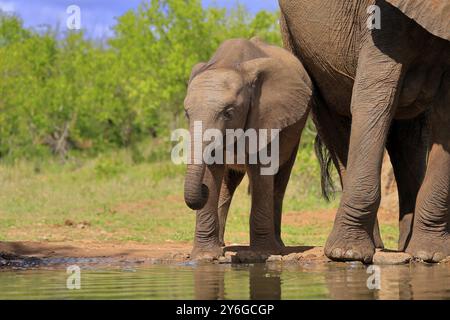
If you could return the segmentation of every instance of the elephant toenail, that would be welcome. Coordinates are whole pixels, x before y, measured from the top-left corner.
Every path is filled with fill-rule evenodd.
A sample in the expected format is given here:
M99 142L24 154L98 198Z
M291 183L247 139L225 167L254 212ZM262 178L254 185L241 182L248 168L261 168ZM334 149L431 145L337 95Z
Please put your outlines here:
M342 250L340 248L336 248L332 250L332 256L338 258L342 256Z
M441 261L445 259L446 257L442 252L438 252L436 253L435 253L432 260L434 261L432 262L436 262L436 263Z
M353 258L353 256L354 254L352 249L351 249L347 251L346 250L344 257L349 259Z
M417 258L424 261L428 261L429 260L429 256L427 252L423 251L418 251L416 255Z

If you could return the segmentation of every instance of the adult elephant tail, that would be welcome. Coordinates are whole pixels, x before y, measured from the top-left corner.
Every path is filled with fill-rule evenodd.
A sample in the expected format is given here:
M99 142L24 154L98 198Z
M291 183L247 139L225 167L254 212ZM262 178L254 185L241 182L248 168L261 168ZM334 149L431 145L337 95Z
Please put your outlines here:
M318 159L320 165L321 175L321 184L322 194L324 198L329 202L333 196L335 192L335 187L332 175L332 162L333 164L332 156L329 150L324 143L319 134L316 135L314 147L316 156Z
M336 188L333 179L333 164L339 174L342 189L343 187L343 178L347 163L349 137L347 137L343 128L343 124L339 122L339 116L335 115L322 100L320 93L316 87L314 95L314 101L311 112L313 121L317 130L317 135L315 141L315 152L320 165L322 194L327 201L330 201L336 191Z

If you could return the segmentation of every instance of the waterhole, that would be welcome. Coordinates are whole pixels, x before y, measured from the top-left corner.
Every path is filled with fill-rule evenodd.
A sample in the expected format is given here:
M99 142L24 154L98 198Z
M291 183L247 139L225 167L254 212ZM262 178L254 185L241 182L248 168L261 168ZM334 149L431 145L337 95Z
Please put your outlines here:
M450 299L450 264L432 265L417 263L400 266L381 266L370 269L362 264L348 263L332 263L304 265L259 264L239 265L200 265L196 264L156 265L125 264L118 266L108 262L101 264L97 260L72 260L67 262L79 266L79 289L69 289L68 278L74 274L67 272L67 265L19 268L15 267L0 270L0 299L161 299L168 300L202 299L257 299L405 299Z

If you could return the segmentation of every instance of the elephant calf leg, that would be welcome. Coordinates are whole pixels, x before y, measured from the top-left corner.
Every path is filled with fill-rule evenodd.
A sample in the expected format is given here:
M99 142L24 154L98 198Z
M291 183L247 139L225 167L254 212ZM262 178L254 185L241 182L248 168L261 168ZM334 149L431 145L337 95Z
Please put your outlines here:
M251 182L252 204L250 219L250 245L252 250L269 252L275 254L281 253L282 248L275 238L274 220L274 199L273 195L274 185L274 176L267 176L261 175L260 167L256 165L251 165L248 170Z
M296 158L298 150L298 143L292 152L292 153L289 159L285 164L281 166L279 172L276 174L274 182L274 225L275 237L280 247L284 247L284 242L282 241L281 234L282 211L283 203L287 187Z
M225 232L227 218L232 199L235 191L242 181L246 173L227 169L225 173L222 185L220 194L218 207L219 225L219 241L221 246L225 246L224 236Z

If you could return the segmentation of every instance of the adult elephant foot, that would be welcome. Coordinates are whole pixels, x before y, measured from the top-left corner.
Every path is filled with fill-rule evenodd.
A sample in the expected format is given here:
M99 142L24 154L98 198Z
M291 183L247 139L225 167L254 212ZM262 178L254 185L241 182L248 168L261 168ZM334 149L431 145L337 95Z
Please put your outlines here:
M285 248L285 245L282 239L280 238L282 237L276 237L276 240L277 246L283 249Z
M223 254L223 249L221 246L217 245L213 245L211 246L195 246L191 253L191 260L196 261L201 261L212 262L210 261L218 260Z
M376 237L376 235L374 235L374 239L375 247L378 249L385 249L384 243L383 242L381 238L380 237Z
M450 256L450 234L446 233L439 236L437 235L431 235L427 233L419 234L413 234L412 238L408 245L406 252L410 254L415 258L425 262L432 263L436 263L440 262Z
M372 262L375 251L375 246L371 238L367 232L363 230L350 229L347 227L340 227L335 225L333 230L327 241L325 248L325 255L330 259L336 261L360 261L366 264L368 264Z
M251 241L251 243L250 247L252 251L274 255L281 255L284 249L284 244L280 243L278 240L274 239L268 239L270 240L265 240Z
M380 227L379 224L378 219L377 219L374 226L373 236L373 240L374 244L377 249L384 249L385 247L381 237Z

